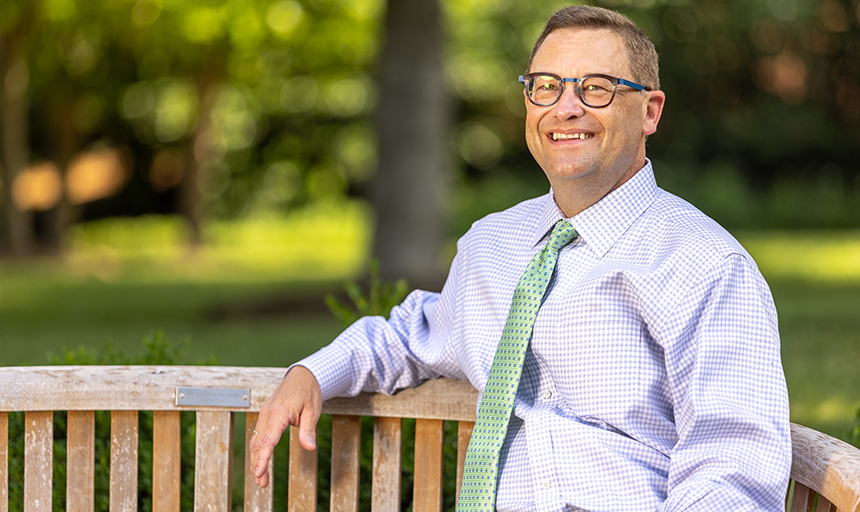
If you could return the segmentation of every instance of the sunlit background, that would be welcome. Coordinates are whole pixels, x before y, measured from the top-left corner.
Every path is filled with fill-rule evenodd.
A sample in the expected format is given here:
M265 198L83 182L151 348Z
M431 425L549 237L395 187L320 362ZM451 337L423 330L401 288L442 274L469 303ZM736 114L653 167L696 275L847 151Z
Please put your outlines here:
M341 329L321 300L347 279L363 279L371 255L380 258L383 274L439 287L458 238L478 217L547 191L547 182L524 146L522 87L516 80L547 17L565 2L493 0L399 0L428 14L418 21L392 9L397 0L0 0L0 263L0 365L45 364L47 354L67 347L97 350L108 340L130 353L156 328L179 343L190 339L190 357L216 356L220 364L285 366L329 341ZM856 0L606 0L598 4L627 13L654 39L661 57L662 86L668 98L660 130L648 142L659 185L689 200L734 232L757 260L772 287L780 315L784 357L794 420L846 439L860 401L860 2ZM421 249L411 255L392 252L376 227L400 218L400 227L382 230ZM439 147L428 178L423 155L410 155L415 146ZM398 52L411 33L439 46L421 42L424 52ZM421 106L444 113L431 123ZM397 191L381 193L395 175Z

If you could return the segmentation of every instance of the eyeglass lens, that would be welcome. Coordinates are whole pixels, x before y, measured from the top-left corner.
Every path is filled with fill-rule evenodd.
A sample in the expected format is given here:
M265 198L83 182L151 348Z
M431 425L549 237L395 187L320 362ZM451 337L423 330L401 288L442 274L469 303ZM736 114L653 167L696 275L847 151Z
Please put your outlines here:
M579 83L580 97L585 104L592 107L602 107L608 105L612 99L615 86L611 80L601 77L589 77ZM556 102L563 91L563 84L558 78L548 75L539 75L531 78L529 86L529 93L531 98L536 104L548 106Z

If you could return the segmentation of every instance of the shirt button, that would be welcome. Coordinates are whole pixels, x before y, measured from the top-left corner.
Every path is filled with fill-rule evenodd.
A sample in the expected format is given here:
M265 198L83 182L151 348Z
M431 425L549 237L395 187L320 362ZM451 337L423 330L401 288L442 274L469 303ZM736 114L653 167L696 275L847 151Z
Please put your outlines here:
M551 398L552 394L552 392L548 390L547 390L543 392L542 397L546 400Z
M551 485L549 481L546 481L545 483L544 481L542 485L543 489L549 489Z

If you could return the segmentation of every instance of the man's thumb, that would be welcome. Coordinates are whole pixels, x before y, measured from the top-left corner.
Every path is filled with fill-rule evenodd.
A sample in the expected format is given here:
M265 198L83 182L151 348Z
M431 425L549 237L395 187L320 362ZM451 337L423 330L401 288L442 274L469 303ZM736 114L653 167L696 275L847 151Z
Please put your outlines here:
M316 426L318 418L312 414L306 413L302 413L301 420L299 427L299 436L300 442L304 449L311 451L316 450Z

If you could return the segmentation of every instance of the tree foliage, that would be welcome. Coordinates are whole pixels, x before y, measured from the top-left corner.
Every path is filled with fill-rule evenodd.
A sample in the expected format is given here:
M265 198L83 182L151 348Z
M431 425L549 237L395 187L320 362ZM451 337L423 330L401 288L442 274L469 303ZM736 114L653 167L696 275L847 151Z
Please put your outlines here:
M363 193L377 166L377 132L372 117L381 93L375 79L385 37L382 27L386 6L382 0L210 0L186 3L176 0L6 0L0 4L0 61L10 65L13 48L24 52L24 67L3 67L4 83L26 88L29 108L26 153L28 162L51 161L64 173L73 157L97 144L128 149L130 173L120 195L36 213L36 229L106 215L183 211L191 219L275 214L310 203ZM852 226L860 216L860 183L856 163L860 154L860 13L856 0L604 0L597 3L629 14L657 43L668 101L659 132L648 141L660 184L688 198L727 225L769 227ZM455 128L449 136L456 193L453 234L461 233L475 217L547 189L523 142L523 96L515 75L523 71L532 44L546 18L564 1L441 0L444 35L444 80L454 107ZM23 127L12 124L3 133Z

